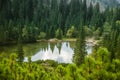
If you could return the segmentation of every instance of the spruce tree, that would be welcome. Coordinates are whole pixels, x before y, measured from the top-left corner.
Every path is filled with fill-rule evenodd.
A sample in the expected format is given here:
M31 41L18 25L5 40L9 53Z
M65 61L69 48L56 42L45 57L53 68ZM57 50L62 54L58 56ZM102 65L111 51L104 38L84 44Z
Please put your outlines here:
M73 62L78 66L80 66L83 62L84 64L85 54L86 56L85 45L85 37L84 33L85 35L83 26L80 26L79 36L78 37L76 42L76 46L74 52L73 58Z
M90 25L90 21L93 15L93 6L91 2L89 8L88 6L87 15L87 24Z
M22 44L22 30L21 25L18 25L19 29L18 27L18 36L19 34L18 39L18 51L17 49L18 56L18 60L19 62L23 62L24 56L24 54Z

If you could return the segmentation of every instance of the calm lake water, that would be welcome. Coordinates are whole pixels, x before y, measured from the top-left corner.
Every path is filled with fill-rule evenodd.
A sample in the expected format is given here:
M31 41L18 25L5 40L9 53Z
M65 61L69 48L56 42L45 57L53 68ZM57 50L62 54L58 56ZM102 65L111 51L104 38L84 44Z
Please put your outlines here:
M57 43L43 42L37 42L39 43L25 44L23 45L23 49L25 54L25 58L24 61L27 62L28 60L27 61L27 56L31 56L31 60L33 61L42 60L46 60L48 59L57 61L59 63L72 63L72 59L74 52L75 42L61 42ZM4 52L8 54L9 52L9 54L11 53L15 53L17 50L17 46L15 45L11 46L4 46L0 47L0 52ZM88 43L90 44L86 44L86 50L89 55L92 51L92 44Z

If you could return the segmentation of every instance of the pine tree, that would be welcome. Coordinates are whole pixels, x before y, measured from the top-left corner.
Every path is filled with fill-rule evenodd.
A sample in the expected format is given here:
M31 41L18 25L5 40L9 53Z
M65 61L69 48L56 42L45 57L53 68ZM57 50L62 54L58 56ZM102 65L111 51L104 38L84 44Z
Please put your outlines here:
M86 0L84 0L83 3L82 10L84 11L82 12L83 18L83 24L85 25L87 21L87 5Z
M19 62L23 62L24 58L24 54L22 44L22 30L21 25L18 25L19 29L18 27L18 36L19 34L18 39L18 52L17 50L18 56L18 60Z
M89 8L88 6L87 15L87 24L90 25L90 21L93 15L93 6L91 2Z
M120 52L120 33L117 40L116 53L115 57L119 59L120 59L120 54L119 56Z
M80 26L79 37L77 38L76 45L74 52L73 58L73 62L76 63L77 66L80 66L83 62L84 64L85 54L86 56L85 45L85 37L84 33L85 35L83 26Z

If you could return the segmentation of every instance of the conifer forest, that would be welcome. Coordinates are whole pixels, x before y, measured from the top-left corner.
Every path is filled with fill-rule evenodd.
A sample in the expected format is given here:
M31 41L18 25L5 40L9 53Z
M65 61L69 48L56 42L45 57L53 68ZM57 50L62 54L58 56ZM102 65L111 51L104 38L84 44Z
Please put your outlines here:
M120 80L120 0L0 0L0 80ZM106 2L104 8L101 2ZM111 5L107 5L108 2Z

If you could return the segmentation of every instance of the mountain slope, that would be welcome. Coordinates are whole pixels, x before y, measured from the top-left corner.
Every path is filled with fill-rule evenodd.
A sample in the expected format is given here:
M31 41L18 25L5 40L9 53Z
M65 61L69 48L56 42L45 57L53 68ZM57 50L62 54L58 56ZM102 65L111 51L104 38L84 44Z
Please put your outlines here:
M87 0L87 4L89 5L91 1L94 6L97 2L98 3L100 4L100 9L103 11L106 7L110 6L108 7L113 7L120 6L120 0Z

